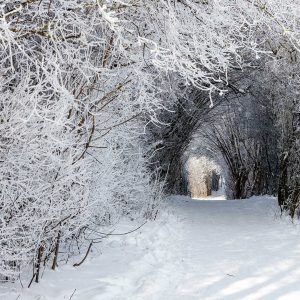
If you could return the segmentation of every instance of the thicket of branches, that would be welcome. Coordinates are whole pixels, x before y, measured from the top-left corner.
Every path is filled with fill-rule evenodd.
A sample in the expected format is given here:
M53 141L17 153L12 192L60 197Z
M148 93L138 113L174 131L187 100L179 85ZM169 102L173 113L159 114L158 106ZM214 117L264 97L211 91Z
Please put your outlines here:
M208 112L208 116L202 120L201 126L196 127L190 135L192 139L187 151L186 156L192 155L197 156L205 155L215 160L223 166L223 170L226 174L227 190L227 196L231 199L239 199L264 194L278 195L280 205L283 210L287 210L292 217L299 215L299 149L299 104L297 88L298 84L298 77L297 52L281 49L280 55L272 49L272 58L261 60L250 68L245 68L241 71L237 70L229 76L228 92L224 95L224 101L218 101L214 110Z
M58 262L60 248L72 250L73 245L81 245L84 240L93 241L95 228L116 222L121 216L129 214L150 217L161 191L156 169L148 166L155 162L153 150L161 148L157 140L163 140L162 147L168 147L168 140L176 130L176 115L189 119L181 125L193 128L199 115L187 111L186 107L199 106L203 101L182 105L184 97L188 95L183 87L192 87L207 93L211 106L214 94L225 93L229 70L245 66L243 51L254 57L267 50L262 45L272 36L278 44L284 38L291 48L298 50L298 20L299 5L290 0L285 3L270 0L263 4L259 1L235 1L229 0L203 1L95 0L3 0L0 7L0 63L1 67L0 140L0 272L2 280L16 280L26 265L33 264L33 280L39 280L41 266L49 264L54 270ZM287 169L284 158L281 177L284 182L285 172L291 173L298 145L295 133L289 142L294 146ZM149 123L158 128L159 134L147 133ZM292 120L292 128L299 121ZM295 179L290 185L298 186ZM290 11L289 5L293 5L294 10Z
M300 151L299 136L300 113L299 100L298 52L286 42L284 46L276 44L270 48L273 56L271 60L260 62L255 71L250 71L240 79L234 78L232 92L227 94L227 104L218 107L219 117L212 122L207 123L198 134L209 144L210 154L215 153L215 158L220 161L227 173L227 191L228 197L233 199L246 198L253 195L270 194L277 195L279 204L282 209L288 211L291 217L299 216L300 191L299 170L299 155Z

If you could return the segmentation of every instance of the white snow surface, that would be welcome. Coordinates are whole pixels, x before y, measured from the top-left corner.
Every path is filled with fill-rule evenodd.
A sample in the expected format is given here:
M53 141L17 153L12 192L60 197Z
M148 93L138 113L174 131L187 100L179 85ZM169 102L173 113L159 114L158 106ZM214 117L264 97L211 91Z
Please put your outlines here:
M226 200L225 190L223 189L222 189L218 191L212 191L212 195L200 198L193 198L193 200L209 200L207 201L214 200Z
M145 300L173 300L238 299L249 300L300 299L300 227L284 217L280 217L276 204L276 199L271 197L256 197L246 200L225 201L221 200L201 201L179 196L174 196L167 199L165 205L155 222L149 222L139 230L127 236L111 238L92 253L82 267L75 268L70 265L61 266L57 271L45 271L41 283L32 285L30 289L21 289L17 284L2 286L0 290L0 300L110 300L114 299ZM137 224L127 221L119 226L118 231L124 232L133 228Z

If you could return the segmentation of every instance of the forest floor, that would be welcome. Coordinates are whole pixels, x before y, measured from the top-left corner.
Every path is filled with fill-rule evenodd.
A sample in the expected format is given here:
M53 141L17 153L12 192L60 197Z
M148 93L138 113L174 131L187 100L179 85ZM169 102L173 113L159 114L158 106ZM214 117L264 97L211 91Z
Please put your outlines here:
M8 292L8 287L0 289L0 299L7 300L128 300L203 300L208 299L233 300L300 299L300 228L298 224L294 224L285 217L281 218L274 198L266 197L256 197L246 200L239 201L207 200L201 201L179 196L167 198L165 206L155 222L149 222L139 230L127 236L111 238L94 250L85 264L76 269L71 266L62 266L55 272L48 270L44 275L40 284L35 284L29 289L22 289L15 286ZM118 230L125 232L135 225L124 222Z

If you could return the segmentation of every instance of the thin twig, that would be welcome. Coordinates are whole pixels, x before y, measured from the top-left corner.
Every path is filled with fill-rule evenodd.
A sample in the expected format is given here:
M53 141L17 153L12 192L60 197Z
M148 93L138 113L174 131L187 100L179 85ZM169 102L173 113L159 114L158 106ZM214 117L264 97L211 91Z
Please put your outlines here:
M91 242L83 259L78 263L73 264L74 267L80 266L85 260L87 257L90 251L93 244L93 241L91 241Z
M76 291L76 290L75 288L72 294L69 299L70 300L71 300L74 295Z
M95 232L102 235L109 236L119 236L126 235L132 233L136 231L146 224L149 221L146 221L138 227L130 231L123 233L105 233L93 230Z

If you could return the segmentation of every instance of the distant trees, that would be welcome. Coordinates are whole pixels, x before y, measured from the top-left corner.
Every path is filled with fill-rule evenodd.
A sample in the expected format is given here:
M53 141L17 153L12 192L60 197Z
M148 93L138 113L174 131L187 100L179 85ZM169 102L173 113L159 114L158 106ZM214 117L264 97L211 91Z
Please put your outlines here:
M232 110L227 109L223 112L226 116L220 117L221 121L217 120L215 124L205 134L212 150L221 154L222 160L224 160L227 172L227 184L229 197L235 199L246 198L252 195L268 194L272 194L276 193L276 186L278 167L276 129L271 122L267 122L269 117L269 112L263 114L257 109L256 114L251 116L251 112L246 109L246 115L236 112L245 105L232 103ZM258 104L253 98L252 105L257 108Z
M193 137L193 133L196 127L200 126L199 120L204 120L208 114L210 101L206 93L192 89L179 90L177 96L174 92L174 97L178 97L175 105L160 113L159 118L165 123L158 126L156 125L148 126L148 131L147 142L151 141L150 147L151 159L151 163L150 168L159 169L161 176L166 178L165 191L169 193L180 194L186 194L188 190L187 174L185 174L185 165L187 162L187 157L185 157L185 153Z
M213 190L216 191L219 189L219 179L220 177L218 173L220 172L219 167L211 160L206 157L190 157L187 163L188 178L189 186L189 192L192 198L197 198L206 197L211 195Z

